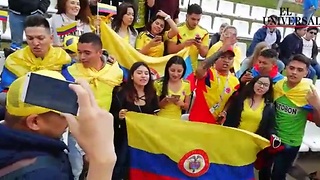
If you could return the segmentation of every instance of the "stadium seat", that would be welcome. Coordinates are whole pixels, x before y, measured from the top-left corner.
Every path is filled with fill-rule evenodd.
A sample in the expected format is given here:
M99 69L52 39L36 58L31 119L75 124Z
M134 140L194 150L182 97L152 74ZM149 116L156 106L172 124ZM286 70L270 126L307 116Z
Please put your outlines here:
M320 130L313 122L307 121L306 127L305 128L305 132L303 140L303 143L308 146L311 150L313 152L319 152L320 150Z
M204 12L207 12L216 14L217 12L218 5L218 1L216 0L202 0L201 6Z
M188 1L186 0L180 0L179 3L179 8L183 9L187 9L188 3Z
M8 17L6 25L6 29L2 35L1 34L1 39L7 40L11 40L11 32L9 24L9 18L11 17Z
M191 5L192 4L196 4L200 5L200 0L189 0L189 4Z
M257 30L264 26L262 23L257 23L253 22L251 25L250 33L249 33L251 38L253 38L254 35Z
M182 11L181 10L178 17L179 19L180 24L181 22L185 22L187 13Z
M316 43L318 46L319 48L320 44L320 34L318 33L316 37Z
M249 19L251 19L250 12L250 6L246 4L237 3L235 7L235 11L234 15L238 17Z
M234 3L232 2L221 0L219 2L218 13L223 15L234 16L235 16L234 11Z
M241 62L246 58L247 44L242 42L237 42L238 43L236 45L240 48L241 52L241 57L242 55L241 59Z
M285 37L289 34L293 33L294 31L294 29L292 28L285 28L284 37Z
M0 51L0 74L2 71L4 66L5 60L5 58L4 51Z
M10 18L9 16L6 24L6 28L5 32L1 35L1 39L6 40L11 40L11 32L9 24L9 18ZM26 36L24 31L23 34L23 41L26 41Z
M69 132L69 128L65 129L67 130L62 134L62 140L67 146L68 144L68 138Z
M320 79L318 79L317 81L316 79L315 85L317 90L320 91Z
M309 148L306 144L302 143L300 147L299 152L308 152L309 150Z
M238 34L236 34L240 37L249 38L251 37L251 38L253 37L249 36L249 23L247 21L237 20L233 20L232 25L236 27L237 29Z
M199 23L199 25L206 29L208 29L206 30L210 33L214 33L212 29L212 17L208 15L203 15L202 14L201 19Z
M57 0L50 0L50 5L47 12L51 14L53 14L57 12L56 6L57 4Z
M188 121L189 119L189 114L182 114L181 119L184 120Z
M0 0L0 7L8 7L8 0Z
M0 22L0 37L3 33L4 31L3 27L4 29L3 23L5 22L1 21Z
M280 16L280 11L275 9L268 9L267 8L266 17L272 16L270 15L275 15Z
M256 20L262 21L263 19L266 15L266 8L264 7L252 6L251 13L251 19L255 19Z
M219 29L222 23L226 23L231 24L231 20L228 18L219 17L215 17L214 20L213 24L213 28L212 29L214 33L219 32Z

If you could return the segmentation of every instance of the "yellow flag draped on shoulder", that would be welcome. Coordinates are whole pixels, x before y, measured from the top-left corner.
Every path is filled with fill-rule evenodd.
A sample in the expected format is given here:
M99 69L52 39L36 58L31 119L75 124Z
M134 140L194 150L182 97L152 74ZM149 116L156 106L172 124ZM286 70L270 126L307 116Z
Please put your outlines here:
M157 116L128 112L126 116L126 121L128 136L128 141L130 156L130 176L132 180L151 179L166 180L187 179L191 179L195 178L199 180L221 179L230 180L234 179L243 180L254 179L254 168L253 164L259 151L269 146L269 141L257 135L243 130L211 124L169 119Z
M119 66L117 62L116 62L111 65L109 64L105 64L105 66L99 71L93 68L85 68L82 63L76 63L70 66L66 69L64 69L62 73L66 79L70 81L74 81L76 79L83 79L87 80L90 85L91 88L97 101L99 106L109 111L112 99L112 92L114 87L120 85L122 81L123 75L123 73Z
M29 46L25 47L25 48L18 50L7 57L1 76L0 91L7 89L15 79L20 77L30 72L34 72L39 70L43 70L62 71L63 66L71 64L71 57L61 48L56 48L51 46L48 52L43 59L35 57L31 50Z
M18 77L22 76L29 72L32 72L40 70L46 70L61 71L63 65L66 65L71 63L71 57L61 48L50 47L49 51L48 52L43 59L35 57L35 56L31 51L30 47L28 46L11 54L6 60L5 64L5 68L12 72L12 73Z
M129 43L125 43L124 40L105 23L101 23L101 38L103 45L104 49L106 49L110 55L114 56L122 67L129 70L133 63L140 61L147 63L151 70L153 74L159 77L163 76L165 66L168 60L174 55L178 55L184 58L188 68L187 60L189 56L189 48L185 48L176 54L173 54L161 57L152 57L144 55L139 52L133 47ZM187 72L192 72L192 70L187 70ZM191 68L191 63L190 66Z
M288 82L287 81L287 78L284 78L276 83L274 87L274 99L276 100L282 96L286 96L289 100L295 104L296 106L301 107L308 105L308 103L306 97L307 94L310 90L312 85L313 86L314 86L311 79L303 78L299 84L293 88L286 92L283 89L284 83Z

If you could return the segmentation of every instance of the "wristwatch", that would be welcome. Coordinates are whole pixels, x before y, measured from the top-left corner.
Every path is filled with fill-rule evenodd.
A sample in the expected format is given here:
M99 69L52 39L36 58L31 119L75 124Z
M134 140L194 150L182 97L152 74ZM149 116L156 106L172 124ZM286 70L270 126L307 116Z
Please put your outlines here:
M163 19L166 21L169 19L171 19L171 17L172 16L168 15Z

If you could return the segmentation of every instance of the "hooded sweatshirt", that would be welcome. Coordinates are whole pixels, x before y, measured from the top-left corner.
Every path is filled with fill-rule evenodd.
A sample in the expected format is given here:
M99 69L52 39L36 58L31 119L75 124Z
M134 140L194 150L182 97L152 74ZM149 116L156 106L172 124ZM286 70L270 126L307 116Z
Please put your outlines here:
M38 169L25 174L17 180L36 180L72 180L73 178L70 165L68 160L67 155L64 151L68 147L62 141L50 138L33 133L25 132L12 129L6 126L0 124L0 169L4 168L20 160L32 158L40 156L50 156L57 159L57 160L62 163L49 166L45 168Z

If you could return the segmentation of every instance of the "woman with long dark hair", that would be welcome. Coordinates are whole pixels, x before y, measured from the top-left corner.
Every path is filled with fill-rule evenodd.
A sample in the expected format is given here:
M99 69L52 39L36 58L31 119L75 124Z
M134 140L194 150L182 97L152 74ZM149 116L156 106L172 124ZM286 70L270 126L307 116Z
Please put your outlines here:
M154 57L160 57L164 55L165 47L164 42L172 38L178 34L178 29L175 23L168 14L160 10L156 15L156 16L152 18L146 27L146 30L140 33L136 41L136 49L138 50L143 54ZM166 31L169 27L171 29L167 31Z
M123 90L124 99L122 103L122 108L119 113L119 118L124 119L127 111L131 111L148 114L156 114L159 110L158 100L156 94L156 92L153 85L153 81L151 77L151 72L149 68L146 63L142 62L137 62L132 65L130 72L130 77L124 87Z
M272 79L268 76L257 76L250 81L239 94L233 96L231 100L230 105L226 112L226 120L223 126L228 126L238 128L252 132L262 136L269 139L272 131L274 127L275 115L275 111L273 103L273 94Z
M138 33L136 29L134 28L134 24L136 20L136 13L135 9L133 5L129 3L122 3L117 9L117 14L114 18L111 24L112 29L127 42L133 46L134 47Z
M230 101L230 105L226 112L226 120L223 125L226 126L242 129L256 134L271 140L272 144L271 148L267 148L262 151L258 154L258 158L255 163L255 167L259 170L259 179L270 179L270 173L271 175L270 166L270 160L274 158L272 151L277 151L276 149L280 148L280 144L275 146L275 142L279 142L275 136L274 125L275 127L275 110L273 102L273 87L272 79L268 76L257 76L250 81L239 94L235 94Z
M154 83L157 90L157 95L160 101L159 104L161 109L158 115L164 117L175 119L180 119L182 110L186 110L189 108L191 92L189 82L182 79L186 71L186 65L183 58L179 56L172 56L166 64L164 77Z
M159 110L158 99L153 84L154 83L151 77L151 73L149 67L143 62L137 62L132 65L130 72L130 77L127 82L120 87L115 88L111 107L110 111L114 117L115 139L114 143L117 156L117 161L114 170L113 175L113 179L128 179L128 173L129 165L127 136L125 118L126 113L129 111L148 114L156 114Z
M68 34L64 34L63 36L59 36L57 32L57 29L75 22L77 23L76 31L75 31L69 34L79 36L82 34L88 32L92 32L92 30L90 26L90 17L92 16L90 11L89 4L88 0L58 0L57 6L58 12L51 17L50 24L53 35L53 45L56 46L61 46L65 36L70 35Z

